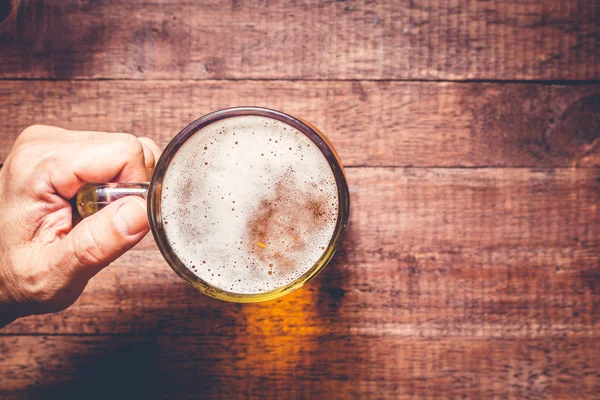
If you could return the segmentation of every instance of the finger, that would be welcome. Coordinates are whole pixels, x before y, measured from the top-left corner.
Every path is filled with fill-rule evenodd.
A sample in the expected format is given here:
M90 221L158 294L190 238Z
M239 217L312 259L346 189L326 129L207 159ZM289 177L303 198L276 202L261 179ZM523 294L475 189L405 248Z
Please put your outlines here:
M50 170L50 183L63 198L72 198L83 184L87 182L97 183L114 181L121 182L147 182L147 174L143 147L141 143L135 136L121 133L75 132L69 132L69 141L58 150L53 166Z
M139 197L130 196L120 199L82 221L57 243L50 253L54 260L54 265L59 265L66 275L74 280L89 279L141 240L149 230L145 201Z
M155 141L150 138L146 137L138 137L138 139L141 143L149 148L153 153L156 162L161 157L162 151Z
M146 171L147 175L147 179L150 180L155 166L155 159L154 154L147 145L142 142L144 157Z

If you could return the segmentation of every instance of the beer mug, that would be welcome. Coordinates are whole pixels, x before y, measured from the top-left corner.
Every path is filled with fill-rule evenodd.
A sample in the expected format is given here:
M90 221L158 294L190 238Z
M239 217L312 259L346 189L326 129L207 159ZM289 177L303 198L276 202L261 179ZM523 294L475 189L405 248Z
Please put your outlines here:
M334 148L321 132L306 122L278 111L255 107L240 107L213 112L194 121L171 140L157 162L150 182L85 184L77 193L76 202L80 215L85 218L113 201L128 195L139 196L147 200L148 217L152 233L160 251L171 268L192 287L211 297L232 302L257 302L271 300L295 291L319 273L329 262L338 248L349 216L349 192L343 168Z

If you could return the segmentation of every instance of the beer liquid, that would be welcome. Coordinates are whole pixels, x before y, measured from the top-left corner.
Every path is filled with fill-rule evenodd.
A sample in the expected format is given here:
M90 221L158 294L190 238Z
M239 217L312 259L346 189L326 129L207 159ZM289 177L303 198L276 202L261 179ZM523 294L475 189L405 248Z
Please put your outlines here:
M161 208L166 236L172 249L187 268L207 283L224 291L241 294L261 293L283 287L291 283L311 269L327 249L334 233L338 215L338 191L334 175L323 153L307 136L286 123L264 116L238 116L215 122L201 129L186 141L171 160L164 178L161 199Z

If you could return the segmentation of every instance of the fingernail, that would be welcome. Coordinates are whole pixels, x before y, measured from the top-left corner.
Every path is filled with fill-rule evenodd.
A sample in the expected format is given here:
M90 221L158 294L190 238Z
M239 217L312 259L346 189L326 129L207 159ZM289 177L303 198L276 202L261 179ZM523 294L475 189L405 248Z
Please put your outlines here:
M126 236L131 236L139 234L139 233L148 229L148 222L146 210L146 202L141 198L132 196L124 201L116 211L115 215L113 217L113 223L118 230Z

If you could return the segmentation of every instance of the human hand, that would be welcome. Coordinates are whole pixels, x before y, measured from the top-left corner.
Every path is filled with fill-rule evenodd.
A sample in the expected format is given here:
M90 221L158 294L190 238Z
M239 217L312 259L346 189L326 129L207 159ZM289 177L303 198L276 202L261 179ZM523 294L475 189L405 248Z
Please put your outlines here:
M115 202L73 226L72 206L69 202L85 182L147 182L161 151L152 140L121 133L77 132L49 126L31 126L21 133L0 172L0 287L0 327L22 316L60 311L68 307L78 298L90 278L142 239L149 230L145 200L130 195Z

